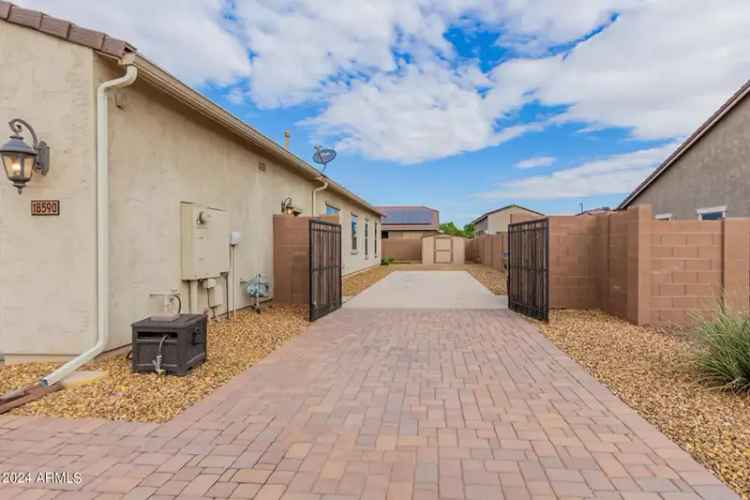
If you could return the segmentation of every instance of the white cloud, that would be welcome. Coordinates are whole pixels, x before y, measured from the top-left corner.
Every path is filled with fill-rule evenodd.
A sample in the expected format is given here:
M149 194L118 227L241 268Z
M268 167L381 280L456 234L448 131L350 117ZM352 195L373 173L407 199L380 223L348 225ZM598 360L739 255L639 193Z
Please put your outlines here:
M638 0L517 0L503 2L502 17L506 31L499 41L501 45L513 47L520 51L535 54L543 53L548 47L563 44L577 39L608 23L613 14L620 8L642 2Z
M368 82L356 82L350 91L330 98L328 107L323 113L304 123L319 127L324 135L341 138L336 145L337 149L359 152L371 158L391 160L409 164L480 149L507 141L524 133L543 128L540 124L532 123L516 125L498 129L494 126L495 120L504 110L489 102L477 90L477 84L465 76L466 72L479 71L472 67L457 71L439 64L421 66L407 65L399 73L376 76Z
M540 167L550 166L556 162L556 158L551 156L541 156L529 158L518 162L513 166L520 169L528 169Z
M620 10L619 18L600 34L580 44L566 56L511 62L496 69L494 75L500 83L509 78L534 90L528 96L548 105L568 105L569 109L557 121L578 121L598 127L622 127L631 129L635 138L656 139L688 135L748 78L750 63L750 32L747 28L747 21L750 17L750 3L745 0L725 0L721 2L708 2L704 0L638 2ZM514 67L520 64L527 66L524 71L535 78L518 78Z
M588 132L616 126L631 130L635 139L668 139L686 136L747 78L746 68L750 66L750 33L743 22L750 17L750 1L727 0L709 10L705 0L684 0L673 2L626 0L604 4L596 1L546 5L545 1L507 2L505 14L486 19L510 28L500 43L533 43L543 48L577 38L610 19L613 6L617 6L618 18L597 34L564 54L539 58L516 58L484 73L470 64L471 71L455 72L448 78L433 69L439 65L423 59L342 88L326 102L328 106L312 123L321 126L321 132L342 138L339 145L372 157L412 163L480 149L498 144L498 123L514 122L514 112L530 102L567 108L546 123L580 122Z
M575 0L562 3L557 0L388 0L349 0L332 6L328 0L245 0L236 3L236 12L243 35L252 51L253 74L251 80L253 99L263 107L285 106L319 98L346 88L349 79L366 80L375 75L398 70L398 57L394 52L408 52L417 62L434 61L435 55L454 57L453 48L443 36L450 26L467 18L473 19L494 30L504 29L517 47L532 44L543 47L579 37L595 28L610 16L615 3L610 0Z
M323 111L305 121L346 149L376 158L412 163L478 150L542 127L521 122L515 112L531 101L567 110L544 123L581 122L587 131L619 126L631 130L634 138L661 139L687 135L748 77L750 62L750 3L746 0L671 0L378 0L349 0L332 6L328 0L130 0L16 0L23 4L130 41L146 56L197 87L210 82L226 86L230 103L250 99L260 107L277 108L304 103L316 105ZM516 51L516 58L483 72L476 61L462 60L444 34L457 24L501 33L497 43ZM577 42L599 27L604 30L561 55L549 56L548 48Z
M478 194L480 198L488 200L517 199L544 199L583 198L592 196L620 194L630 192L664 159L678 146L675 142L663 146L635 151L585 163L573 168L560 170L548 175L535 176L504 182L495 190Z
M246 50L242 43L231 31L225 16L228 5L225 0L130 0L126 1L104 0L17 0L21 6L40 10L48 14L68 20L87 28L103 31L114 37L123 39L136 46L141 54L195 86L209 82L228 84L249 75L250 67Z

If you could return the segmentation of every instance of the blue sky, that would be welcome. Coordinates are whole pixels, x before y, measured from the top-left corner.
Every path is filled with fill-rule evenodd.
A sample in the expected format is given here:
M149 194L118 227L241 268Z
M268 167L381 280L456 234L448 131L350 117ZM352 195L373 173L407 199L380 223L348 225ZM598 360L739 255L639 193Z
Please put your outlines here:
M614 206L750 75L750 1L669 0L377 0L352 0L335 4L322 0L178 0L148 1L27 0L18 2L128 40L147 56L275 140L282 141L285 128L292 131L291 149L309 161L315 143L336 147L340 154L325 173L374 204L424 204L440 209L442 220L463 224L487 210L515 202L547 213L572 213L583 207Z

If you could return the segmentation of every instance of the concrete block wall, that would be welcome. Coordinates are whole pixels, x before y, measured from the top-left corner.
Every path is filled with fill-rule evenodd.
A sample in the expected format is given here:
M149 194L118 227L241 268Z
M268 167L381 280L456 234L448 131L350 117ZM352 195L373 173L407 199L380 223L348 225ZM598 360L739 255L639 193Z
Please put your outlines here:
M600 257L599 236L595 218L579 217L556 216L549 219L549 228L550 303L552 308L573 308L582 309L598 307L598 292L600 284L596 272L598 268L596 259Z
M275 301L280 303L303 304L309 304L309 271L310 267L309 246L310 240L309 229L310 217L296 217L289 215L273 215L273 252L274 262L273 271L274 277L273 281L274 285L273 295Z
M688 323L695 316L712 312L722 301L734 310L750 310L750 219L726 219L722 221L655 221L649 206L637 206L626 211L588 216L550 216L550 303L552 308L598 308L637 324L667 325Z
M309 305L310 291L310 223L311 217L275 214L273 218L273 255L274 259L273 274L273 300L278 303L300 304ZM339 224L339 216L321 216L316 219ZM347 245L344 240L342 246Z
M391 257L397 260L420 261L422 260L422 238L407 238L387 239L382 240L382 251L384 257Z
M651 306L652 323L686 323L693 314L708 313L718 305L723 287L723 221L653 221L651 240Z

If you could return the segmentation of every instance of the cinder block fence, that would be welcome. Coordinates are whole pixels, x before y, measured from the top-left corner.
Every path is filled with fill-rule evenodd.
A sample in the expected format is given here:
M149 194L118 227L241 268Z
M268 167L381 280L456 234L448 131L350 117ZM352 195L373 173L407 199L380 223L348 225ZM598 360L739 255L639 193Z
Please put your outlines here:
M422 242L421 238L399 238L397 239L382 239L382 252L384 257L390 257L398 261L422 261Z
M625 211L594 215L549 217L550 239L549 247L550 303L552 308L598 308L637 324L665 325L688 323L695 314L710 313L722 302L736 310L748 310L750 306L750 219L726 219L718 221L654 221L650 206L638 206Z

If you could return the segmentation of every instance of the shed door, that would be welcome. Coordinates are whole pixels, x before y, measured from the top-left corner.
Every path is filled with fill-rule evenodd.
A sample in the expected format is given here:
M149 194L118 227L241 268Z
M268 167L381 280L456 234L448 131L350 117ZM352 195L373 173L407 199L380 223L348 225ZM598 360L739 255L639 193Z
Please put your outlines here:
M451 237L434 237L434 262L438 264L450 264L453 260L453 241Z

